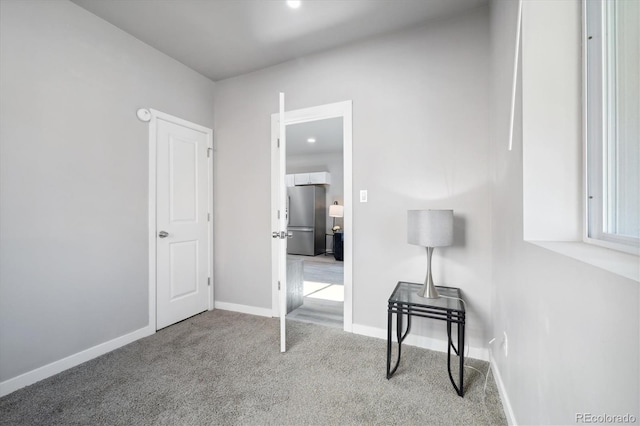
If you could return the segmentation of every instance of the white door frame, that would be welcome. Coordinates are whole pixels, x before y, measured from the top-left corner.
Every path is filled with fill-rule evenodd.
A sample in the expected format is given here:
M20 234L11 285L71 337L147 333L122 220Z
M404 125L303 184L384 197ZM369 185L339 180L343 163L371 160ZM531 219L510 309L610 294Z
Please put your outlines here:
M343 123L344 210L344 244L343 248L344 264L344 331L352 332L353 320L352 265L352 247L353 237L352 214L353 199L352 186L352 100L340 102L285 112L284 124L287 125L332 118L343 117ZM277 190L279 171L277 149L272 148L277 145L278 131L278 113L273 113L271 119L271 140L272 144L271 175L272 230L279 229L277 215L278 203ZM278 277L277 250L272 249L272 316L279 317L278 288Z
M148 235L149 251L149 326L154 334L157 329L156 317L157 251L156 247L157 241L157 219L156 215L157 205L157 121L160 119L201 132L206 134L210 156L208 160L208 210L210 217L208 224L208 274L210 281L208 299L208 310L212 310L214 306L213 257L213 130L150 108L151 118L149 125L149 203L148 207L149 221Z

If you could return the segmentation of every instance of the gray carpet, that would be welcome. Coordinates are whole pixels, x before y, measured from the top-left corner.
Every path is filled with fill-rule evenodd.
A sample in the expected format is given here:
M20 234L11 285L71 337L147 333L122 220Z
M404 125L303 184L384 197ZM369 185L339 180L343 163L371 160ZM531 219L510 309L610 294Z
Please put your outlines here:
M278 320L217 310L196 316L96 359L6 396L0 399L0 425L295 425L394 424L415 425L438 424L506 424L493 379L483 395L484 377L471 369L467 373L465 398L458 397L451 386L446 371L446 354L406 346L401 366L391 380L385 379L386 341L350 334L332 328L296 322L288 322L289 352L279 353ZM488 368L485 362L471 360L470 364L484 372Z

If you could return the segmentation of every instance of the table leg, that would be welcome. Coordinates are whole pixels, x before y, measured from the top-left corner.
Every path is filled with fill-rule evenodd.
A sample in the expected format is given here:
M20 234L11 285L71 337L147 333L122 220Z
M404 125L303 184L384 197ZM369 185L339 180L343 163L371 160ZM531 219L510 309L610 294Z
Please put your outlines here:
M451 360L451 348L452 344L451 333L451 323L449 319L448 318L446 323L447 329L448 342L447 347L447 367L449 374L450 379L455 388L455 383L454 383L450 373L451 367L450 368Z
M395 364L393 368L391 368L392 340L392 331L393 313L390 307L388 313L387 341L387 379L391 378L397 369L399 365L401 356L401 346L402 340L400 337L401 333L402 321L402 314L399 312L396 313L396 319L397 327L396 331L398 338L398 349L397 358Z
M399 365L401 357L401 346L402 342L407 336L411 327L411 315L407 314L407 328L404 333L402 332L403 314L399 311L396 312L396 334L398 342L398 348L397 359L393 368L391 368L392 337L392 320L393 318L391 309L388 313L387 342L387 379L390 379L396 371Z
M401 340L399 334L398 337L400 342L404 341L408 334L409 334L411 327L411 314L407 314L407 327L405 331L402 335ZM400 327L398 330L400 331Z
M453 344L451 333L451 317L447 317L447 330L448 342L447 357L448 355L447 363L447 367L450 380L454 388L459 396L463 397L463 385L464 363L464 325L458 322L458 351ZM459 388L456 384L451 373L451 349L453 347L459 357L460 362L459 367Z
M453 344L452 338L451 335L451 320L447 321L447 329L448 341L449 345L453 348L455 354L458 355L459 355L458 350Z
M387 379L391 378L390 370L391 372L391 362L392 340L392 313L389 307L388 313L387 336Z
M460 361L459 368L459 379L460 387L458 392L459 396L464 397L464 359L465 353L464 355L465 341L465 323L458 323L458 349Z

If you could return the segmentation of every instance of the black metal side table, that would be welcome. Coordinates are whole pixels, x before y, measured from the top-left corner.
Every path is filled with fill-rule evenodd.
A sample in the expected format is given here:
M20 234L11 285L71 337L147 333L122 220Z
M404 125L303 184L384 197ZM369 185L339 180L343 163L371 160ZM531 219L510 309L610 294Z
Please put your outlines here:
M334 258L338 261L343 261L343 248L344 234L341 232L335 232L333 236L333 248Z
M402 343L410 332L412 316L436 319L446 321L447 325L448 347L447 346L448 360L447 364L449 377L454 388L459 396L464 397L463 385L464 381L465 315L465 307L461 299L461 293L459 288L435 286L442 297L435 299L424 298L417 295L417 291L421 288L422 284L403 282L398 282L388 301L387 353L387 379L391 378L400 364ZM397 359L393 368L391 366L392 340L392 321L394 312L396 316L396 333L398 345ZM451 348L459 357L459 385L456 385L451 372ZM457 324L457 348L453 343L451 329L452 324ZM407 315L407 327L403 333L403 315Z
M325 250L324 254L325 256L334 253L333 248L333 233L325 233ZM332 246L331 250L328 250L327 247L327 237L331 237L332 245Z

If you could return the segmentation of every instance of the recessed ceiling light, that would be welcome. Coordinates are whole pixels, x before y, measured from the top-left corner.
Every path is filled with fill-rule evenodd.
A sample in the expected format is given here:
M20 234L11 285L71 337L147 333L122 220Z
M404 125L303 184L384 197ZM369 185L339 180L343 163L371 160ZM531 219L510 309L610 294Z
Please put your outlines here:
M316 141L316 139L314 138L308 138L307 141L309 143L315 143Z
M301 5L301 1L299 0L287 0L287 4L290 8L295 9L299 8Z

